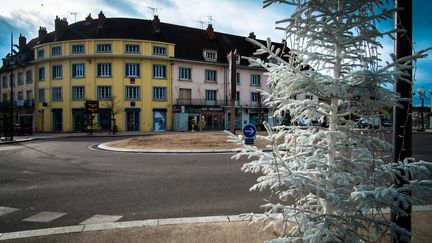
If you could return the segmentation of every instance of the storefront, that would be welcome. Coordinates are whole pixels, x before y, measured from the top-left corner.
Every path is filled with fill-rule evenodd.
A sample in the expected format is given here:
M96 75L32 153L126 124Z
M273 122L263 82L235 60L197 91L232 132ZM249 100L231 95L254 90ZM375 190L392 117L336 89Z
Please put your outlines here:
M225 111L224 107L204 106L182 106L178 105L174 107L174 131L188 131L192 130L192 124L196 123L196 127L194 127L194 130L197 130L199 124L202 124L203 130L224 130L225 126Z

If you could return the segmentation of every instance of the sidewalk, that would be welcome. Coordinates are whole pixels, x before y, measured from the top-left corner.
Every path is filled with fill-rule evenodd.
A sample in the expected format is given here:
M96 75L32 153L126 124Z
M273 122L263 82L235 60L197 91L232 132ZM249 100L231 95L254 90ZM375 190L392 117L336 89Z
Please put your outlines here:
M212 217L206 217L152 220L123 222L104 224L84 225L38 230L0 234L0 241L11 243L25 242L29 243L62 242L100 243L105 242L162 242L176 242L180 243L193 242L227 242L246 243L263 242L263 241L276 238L275 233L272 228L260 233L261 223L257 223L251 224L247 221L239 221L238 217L234 216L216 216ZM412 243L421 243L432 242L432 234L430 227L432 220L432 211L423 211L419 212L414 212L412 218ZM389 238L385 238L382 242L389 242ZM233 217L233 220L227 221L228 217Z

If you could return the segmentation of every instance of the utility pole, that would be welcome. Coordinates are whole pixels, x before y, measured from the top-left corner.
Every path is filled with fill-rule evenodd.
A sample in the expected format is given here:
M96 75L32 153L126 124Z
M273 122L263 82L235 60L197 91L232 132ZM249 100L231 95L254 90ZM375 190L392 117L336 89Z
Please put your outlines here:
M393 125L394 162L402 161L406 158L412 157L412 114L411 116L412 106L412 70L408 70L410 77L405 77L411 81L411 82L406 82L402 80L396 80L395 87L395 91L400 94L400 99L399 103L403 106L399 108L395 106L393 109L393 113L394 127ZM404 29L406 32L396 32L395 50L396 58L398 59L412 55L412 0L395 0L395 7L398 8L395 15L395 24L398 29ZM410 205L406 208L399 204L400 209L406 212L406 216L400 215L396 211L391 211L391 218L392 222L410 232L411 232L411 218L412 206ZM398 175L395 183L398 188L410 182L404 178L404 173L402 176ZM401 235L396 232L392 232L392 237L391 242L411 242L411 238L407 241L403 241ZM411 194L410 191L404 193Z
M13 67L15 63L14 62L14 57L13 52L14 54L13 45L13 32L11 32L11 40L10 62L9 60L10 68L10 108L11 112L10 117L10 122L11 128L10 126L11 132L10 141L13 141L14 137L15 128L14 117L14 92Z
M230 129L231 133L235 134L235 118L236 114L235 110L236 90L236 49L233 53L232 50L229 55L229 61L230 77L231 89L230 110Z

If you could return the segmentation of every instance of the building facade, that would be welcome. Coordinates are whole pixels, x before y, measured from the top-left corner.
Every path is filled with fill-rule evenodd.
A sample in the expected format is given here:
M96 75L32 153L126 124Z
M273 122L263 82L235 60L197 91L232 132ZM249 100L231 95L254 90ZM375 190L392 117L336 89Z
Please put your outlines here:
M12 114L13 124L27 127L33 130L35 121L34 118L35 111L34 94L34 84L35 76L33 62L33 46L36 44L37 40L33 40L28 43L27 44L26 37L20 35L18 39L18 45L15 45L18 49L16 54L3 58L3 65L0 69L0 100L2 108L2 113L0 117L1 123L1 127L7 127L10 121L5 121L9 119L10 107L10 102L13 102L14 109ZM13 86L13 92L11 95L11 86Z
M98 19L93 19L89 16L86 20L69 25L65 19L55 19L56 30L49 34L42 28L39 32L40 42L34 48L35 55L34 68L38 74L35 89L37 93L36 115L36 126L39 131L83 131L86 117L84 106L86 100L99 100L99 111L95 118L98 129L106 131L116 126L118 131L163 131L172 129L171 72L170 60L174 55L174 45L163 41L145 40L143 35L132 37L129 32L117 35L111 32L118 28L118 22L127 22L127 19L107 19L101 12ZM140 25L135 20L134 25Z
M210 24L206 30L162 23L156 15L153 20L118 18L106 18L102 12L94 20L90 15L84 20L69 25L68 20L55 17L55 30L49 33L41 26L37 37L24 45L30 52L29 60L25 66L16 69L17 81L17 104L27 104L25 100L34 100L32 108L27 113L32 115L30 120L37 132L83 132L89 122L84 106L86 100L99 101L99 110L95 119L97 129L106 131L115 128L119 131L164 131L169 130L184 131L193 129L192 124L200 123L203 130L221 130L229 128L230 77L227 56L230 51L237 50L236 99L236 126L239 130L244 124L251 123L258 126L265 121L273 123L272 109L263 106L260 90L269 90L264 73L265 69L249 67L249 63L241 56L252 56L257 48L244 37L215 32ZM2 100L7 100L7 70L3 68L0 74L2 81ZM248 37L256 39L252 33Z

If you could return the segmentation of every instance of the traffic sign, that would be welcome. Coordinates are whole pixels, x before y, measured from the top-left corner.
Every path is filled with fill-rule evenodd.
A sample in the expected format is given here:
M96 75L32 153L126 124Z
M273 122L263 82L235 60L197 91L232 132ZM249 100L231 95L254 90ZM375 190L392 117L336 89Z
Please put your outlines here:
M253 138L256 134L257 130L255 126L252 124L246 124L243 128L242 133L243 131L243 135L247 138Z
M245 144L248 145L254 145L254 139L252 138L245 138Z

